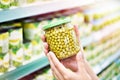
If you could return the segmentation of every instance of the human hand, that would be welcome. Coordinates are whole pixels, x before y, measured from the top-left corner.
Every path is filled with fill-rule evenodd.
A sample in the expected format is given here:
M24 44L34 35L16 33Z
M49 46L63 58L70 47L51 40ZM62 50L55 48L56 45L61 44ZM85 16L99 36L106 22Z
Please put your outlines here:
M77 71L77 67L76 56L78 55L75 55L71 57L60 61L65 67L71 69L73 71ZM45 47L44 51L46 55L47 55L47 54L49 51L49 47L45 39L45 36L44 35L41 37L44 42L44 49ZM80 43L80 41L79 38L80 40L79 34L78 27L76 26L74 26L74 30L76 34L78 40ZM82 47L81 50L82 52Z
M76 57L77 63L78 68L76 72L74 72L70 70L63 66L63 64L61 64L54 54L55 53L49 52L49 54L47 54L47 56L49 60L51 68L52 71L54 76L55 76L57 80L99 80L95 73L94 73L87 62L84 58L81 52L80 51Z
M83 55L83 51L82 46L80 52L76 55L66 59L59 61L53 53L48 54L49 50L49 47L45 40L45 36L42 36L42 40L44 41L44 47L45 47L44 51L48 57L48 58L50 62L51 68L53 71L53 73L58 80L81 80L79 79L84 80L98 80L98 78L95 73L94 73L92 69L86 60ZM76 26L74 26L74 29L76 33L76 35L79 41L80 41L79 38L79 34L78 27ZM73 71L68 70L67 68L71 69ZM63 73L61 73L65 71L66 73L65 72L63 77Z

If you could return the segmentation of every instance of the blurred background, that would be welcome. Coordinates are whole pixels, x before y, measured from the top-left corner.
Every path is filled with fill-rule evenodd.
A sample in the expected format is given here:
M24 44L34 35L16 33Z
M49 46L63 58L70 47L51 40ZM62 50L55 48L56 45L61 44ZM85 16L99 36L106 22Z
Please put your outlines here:
M71 18L71 23L75 25L79 26L81 44L83 47L85 52L84 54L87 59L95 72L101 80L120 80L120 1L118 0L0 0L0 80L55 80L54 76L53 76L47 59L44 54L43 49L43 43L40 37L44 33L42 29L43 25L49 24L49 22L56 21L59 19L66 18Z

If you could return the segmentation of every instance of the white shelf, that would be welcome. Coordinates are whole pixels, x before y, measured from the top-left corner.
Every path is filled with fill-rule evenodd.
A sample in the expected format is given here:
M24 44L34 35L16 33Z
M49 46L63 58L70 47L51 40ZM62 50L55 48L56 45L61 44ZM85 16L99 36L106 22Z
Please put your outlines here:
M109 25L102 29L98 31L93 33L89 36L82 39L81 42L82 46L87 46L91 44L92 43L99 41L108 35L109 35L113 32L118 29L120 29L120 25L119 27L120 23L120 21L118 21L114 23L110 25Z
M109 57L101 64L102 63L95 65L97 66L93 67L94 72L97 74L98 74L104 70L106 68L117 59L120 57L120 50L118 51L114 54Z
M27 6L19 7L14 9L4 10L0 11L0 23L13 20L17 19L24 18L37 15L43 14L47 13L61 10L66 9L77 7L90 4L95 2L93 1L95 0L60 0L58 1L46 2L42 3L38 3Z
M17 80L27 75L29 75L29 74L34 72L45 67L45 66L49 65L49 63L47 57L43 57L38 59L37 59L33 61L32 62L25 65L19 67L14 70L13 70L2 75L0 75L0 80Z
M120 74L114 77L113 76L113 80L119 80L120 78Z

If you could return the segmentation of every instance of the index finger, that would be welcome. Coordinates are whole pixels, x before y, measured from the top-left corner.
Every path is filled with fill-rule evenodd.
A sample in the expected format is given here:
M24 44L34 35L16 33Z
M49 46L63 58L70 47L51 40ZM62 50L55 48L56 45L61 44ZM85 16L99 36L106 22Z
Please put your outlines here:
M58 60L54 54L55 53L50 52L50 53L47 54L49 55L51 60L53 63L55 67L60 73L64 75L65 74L67 74L67 69L63 66L62 62L61 64L59 60Z
M79 29L77 25L74 25L74 29L76 34L76 36L79 42L79 45L81 43L80 40L80 36ZM82 45L80 45L80 49L83 54L84 52Z
M74 25L74 30L76 34L76 36L79 42L80 42L80 36L79 29L77 25Z
M44 43L46 40L45 35L41 35L41 38Z

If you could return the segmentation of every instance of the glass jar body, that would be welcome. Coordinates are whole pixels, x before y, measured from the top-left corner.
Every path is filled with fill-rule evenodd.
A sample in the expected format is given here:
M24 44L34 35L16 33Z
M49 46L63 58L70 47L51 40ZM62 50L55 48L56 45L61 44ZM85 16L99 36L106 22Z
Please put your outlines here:
M80 49L79 42L76 36L76 33L75 33L73 25L72 25L69 23L64 23L66 24L62 24L51 28L45 30L45 34L46 40L49 46L50 51L52 51L56 56L59 60L65 59L69 57L73 56L78 53Z

